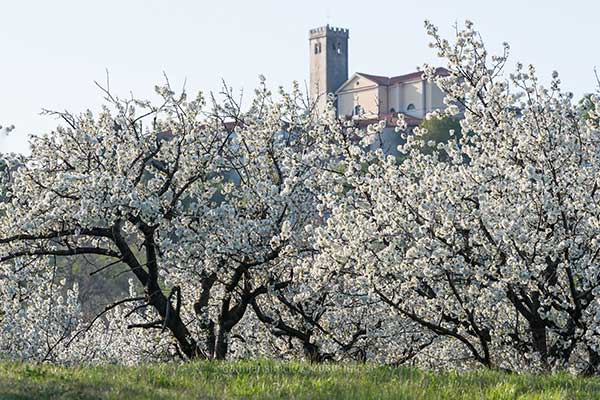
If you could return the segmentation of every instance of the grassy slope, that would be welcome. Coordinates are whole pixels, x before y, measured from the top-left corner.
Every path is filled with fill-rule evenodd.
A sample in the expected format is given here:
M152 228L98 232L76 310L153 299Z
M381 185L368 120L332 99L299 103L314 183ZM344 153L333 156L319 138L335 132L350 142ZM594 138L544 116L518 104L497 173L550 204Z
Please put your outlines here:
M155 365L132 368L113 366L62 368L46 365L39 366L0 362L0 399L222 399L390 399L600 399L600 378L576 378L565 374L541 376L529 375L509 375L497 372L477 371L463 374L453 373L433 373L404 368L394 368L365 365L312 365L301 363L280 363L268 361L246 361L231 363L202 363Z

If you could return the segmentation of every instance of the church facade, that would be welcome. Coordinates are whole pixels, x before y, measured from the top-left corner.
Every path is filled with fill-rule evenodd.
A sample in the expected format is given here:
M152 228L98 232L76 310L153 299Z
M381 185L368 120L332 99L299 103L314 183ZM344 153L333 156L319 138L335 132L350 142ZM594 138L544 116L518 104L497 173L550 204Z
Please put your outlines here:
M390 77L361 73L348 74L348 52L349 30L327 26L311 29L309 33L310 61L310 97L317 108L324 109L328 94L335 94L337 111L339 118L352 118L360 125L384 119L391 125L401 112L410 126L417 126L427 113L437 109L446 108L443 102L444 94L436 84L423 79L420 71ZM438 68L435 74L444 75L449 72L443 68Z

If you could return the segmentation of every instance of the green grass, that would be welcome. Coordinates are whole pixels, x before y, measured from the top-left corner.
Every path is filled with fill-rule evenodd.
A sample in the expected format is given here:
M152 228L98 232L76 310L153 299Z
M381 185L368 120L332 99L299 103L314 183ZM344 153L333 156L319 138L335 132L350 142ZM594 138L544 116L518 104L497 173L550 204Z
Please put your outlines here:
M442 373L426 372L413 369L354 364L314 365L303 363L286 363L262 360L258 361L225 362L151 365L133 368L116 366L80 367L64 367L11 363L0 363L0 399L189 399L436 399L530 399L548 400L559 399L600 399L600 378L579 378L566 374L544 375L515 375L481 370L465 373L446 372Z

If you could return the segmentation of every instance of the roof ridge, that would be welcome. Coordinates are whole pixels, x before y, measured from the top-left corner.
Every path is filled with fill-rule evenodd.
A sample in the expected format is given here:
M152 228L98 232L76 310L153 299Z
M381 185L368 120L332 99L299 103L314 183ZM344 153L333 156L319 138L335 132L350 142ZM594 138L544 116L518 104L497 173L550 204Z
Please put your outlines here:
M367 79L371 80L379 84L389 85L390 81L390 78L386 76L368 74L364 73L356 72L356 74L362 76Z
M355 73L361 75L365 76L380 77L384 78L382 77L388 78L388 77L383 75L379 75L369 74L361 72L357 72Z

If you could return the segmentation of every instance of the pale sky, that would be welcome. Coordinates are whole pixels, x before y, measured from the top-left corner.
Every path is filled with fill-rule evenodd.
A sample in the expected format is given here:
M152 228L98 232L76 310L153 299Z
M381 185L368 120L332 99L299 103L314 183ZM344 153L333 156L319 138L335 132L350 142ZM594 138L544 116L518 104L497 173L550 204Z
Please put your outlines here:
M163 71L167 73L172 84L178 88L186 79L188 91L217 90L223 78L235 89L244 89L249 95L257 83L259 74L264 74L273 88L282 85L289 87L293 79L304 83L308 78L308 29L327 24L350 29L349 55L350 71L384 75L397 75L411 72L425 62L438 64L423 27L423 20L429 19L439 26L442 33L451 35L455 21L473 20L491 50L499 49L504 40L511 44L510 67L517 61L534 64L542 77L548 78L554 69L560 72L564 88L579 96L594 89L595 82L593 68L600 65L600 40L599 30L600 0L502 0L354 1L332 0L279 1L255 0L108 0L96 1L74 0L0 0L0 125L17 127L7 136L0 130L0 152L27 151L27 135L48 132L59 123L56 119L38 115L42 108L80 112L88 108L97 110L103 97L92 81L105 81L105 69L110 71L111 90L122 97L131 93L139 97L152 97L154 84L163 83Z

